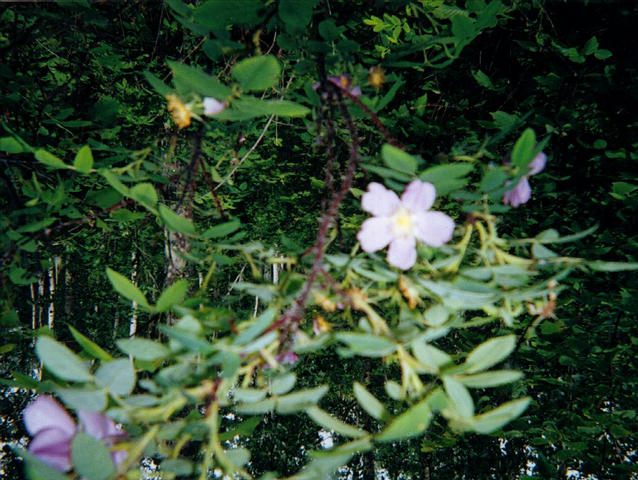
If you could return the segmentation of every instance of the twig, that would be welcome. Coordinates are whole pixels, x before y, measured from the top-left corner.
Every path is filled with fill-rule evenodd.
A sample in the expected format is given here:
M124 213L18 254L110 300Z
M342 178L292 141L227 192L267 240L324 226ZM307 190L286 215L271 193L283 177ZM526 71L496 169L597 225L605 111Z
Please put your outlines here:
M264 128L261 133L257 139L250 148L233 168L214 188L214 190L217 190L229 180L233 176L236 171L261 142L272 122L276 114L272 114L269 118Z

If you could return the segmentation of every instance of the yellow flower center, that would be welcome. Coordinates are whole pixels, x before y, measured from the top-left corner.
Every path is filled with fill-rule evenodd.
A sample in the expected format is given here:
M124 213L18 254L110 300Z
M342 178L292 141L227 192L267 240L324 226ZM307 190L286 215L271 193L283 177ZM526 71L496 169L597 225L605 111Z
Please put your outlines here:
M395 236L409 236L413 235L413 221L412 214L407 210L403 206L391 217L392 223L393 232Z

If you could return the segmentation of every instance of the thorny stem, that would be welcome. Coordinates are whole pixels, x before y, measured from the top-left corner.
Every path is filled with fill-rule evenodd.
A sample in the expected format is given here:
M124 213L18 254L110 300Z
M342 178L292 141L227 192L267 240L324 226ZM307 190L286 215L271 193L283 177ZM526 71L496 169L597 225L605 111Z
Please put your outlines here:
M342 90L337 90L333 85L323 81L320 89L327 93L327 98L336 98L341 113L346 123L350 137L350 156L345 170L340 188L334 190L329 204L322 212L315 243L310 250L315 255L308 278L296 300L290 308L280 316L278 320L269 327L266 332L272 331L284 326L279 345L284 346L291 331L295 329L301 320L309 295L318 275L324 269L322 265L329 229L336 219L340 206L351 187L355 172L359 162L359 138L356 126L340 94ZM328 159L327 166L333 164L332 158ZM332 153L333 149L329 147L328 152ZM331 174L327 179L333 180Z
M405 146L402 145L398 140L394 138L380 120L379 116L363 103L357 96L353 94L345 88L340 88L341 93L346 96L351 100L368 115L375 125L380 132L381 132L388 143L396 147L401 149L406 150Z
M212 179L210 173L207 169L202 157L200 155L199 161L207 186L213 198L222 219L227 221L227 218L220 200L219 196L214 188Z

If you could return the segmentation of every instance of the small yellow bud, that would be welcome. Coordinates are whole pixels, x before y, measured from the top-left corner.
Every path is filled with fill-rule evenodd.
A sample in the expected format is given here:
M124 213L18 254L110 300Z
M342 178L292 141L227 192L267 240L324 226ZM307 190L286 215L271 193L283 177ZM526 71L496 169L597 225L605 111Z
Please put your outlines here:
M190 125L191 121L191 112L187 107L176 95L172 94L167 94L166 98L168 102L167 109L171 115L176 125L181 129L182 129Z
M323 293L319 291L315 291L313 294L314 300L316 304L326 311L331 313L336 310L336 303L329 298Z
M313 320L313 331L316 335L320 335L320 334L331 330L332 328L331 324L321 315L317 315Z
M409 282L406 277L402 276L399 279L399 289L408 302L409 309L414 309L418 303L422 302L421 301L417 291L413 288Z
M372 87L378 89L382 88L386 80L385 74L380 66L375 66L370 68L369 73L369 82Z

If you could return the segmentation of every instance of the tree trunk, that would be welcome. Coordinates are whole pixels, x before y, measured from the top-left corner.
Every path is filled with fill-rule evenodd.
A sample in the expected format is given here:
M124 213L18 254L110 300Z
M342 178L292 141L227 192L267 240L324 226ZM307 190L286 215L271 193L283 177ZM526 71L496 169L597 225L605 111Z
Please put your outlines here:
M132 303L132 311L131 316L129 322L129 337L132 337L136 335L138 327L138 308L137 302L133 300ZM133 267L133 271L131 275L131 282L137 287L137 283L139 266L137 251L134 246L133 251L131 255L131 259Z

